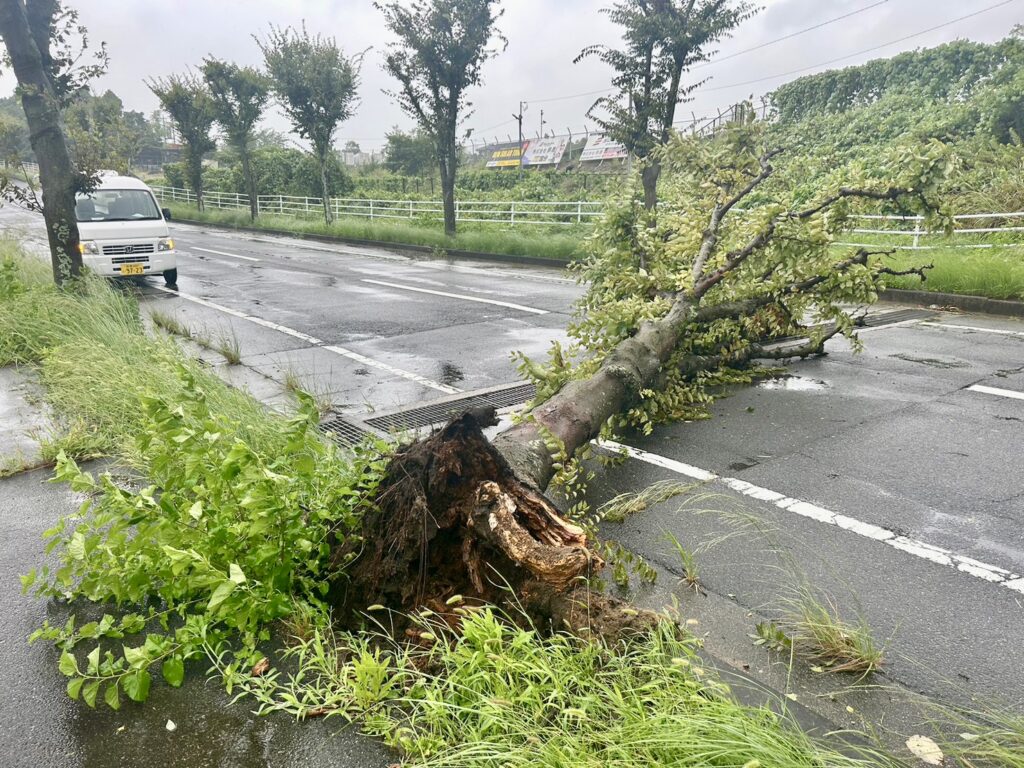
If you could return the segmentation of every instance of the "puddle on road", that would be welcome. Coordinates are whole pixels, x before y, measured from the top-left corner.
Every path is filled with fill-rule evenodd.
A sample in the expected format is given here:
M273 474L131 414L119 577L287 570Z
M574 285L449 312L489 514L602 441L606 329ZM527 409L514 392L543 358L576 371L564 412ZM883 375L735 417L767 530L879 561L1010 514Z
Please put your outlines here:
M464 380L464 375L462 370L453 364L448 362L442 362L441 367L440 382L447 385L452 385Z
M780 377L765 380L757 384L758 388L769 390L804 391L821 391L826 389L830 386L824 381L800 376L788 375Z

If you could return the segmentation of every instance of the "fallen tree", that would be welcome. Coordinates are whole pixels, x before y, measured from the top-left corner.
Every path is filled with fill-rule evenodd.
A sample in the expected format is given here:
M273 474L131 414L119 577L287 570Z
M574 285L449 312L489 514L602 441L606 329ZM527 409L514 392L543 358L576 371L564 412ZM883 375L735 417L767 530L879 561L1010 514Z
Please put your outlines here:
M566 517L544 493L552 481L572 484L580 475L579 460L595 439L626 427L650 431L657 422L700 416L718 387L758 376L755 361L820 354L827 339L843 334L855 344L859 308L874 302L888 275L915 273L924 278L924 268L898 272L885 266L883 254L863 247L836 247L837 236L848 228L852 214L880 211L926 215L934 226L945 222L933 199L951 164L944 147L938 143L895 151L872 169L850 166L832 174L823 190L802 189L799 161L786 162L782 150L762 148L759 128L744 125L713 142L678 137L660 152L667 173L665 200L653 222L635 193L609 212L590 241L590 255L576 270L588 286L569 331L575 342L568 350L556 344L546 365L523 359L521 368L537 382L538 397L518 423L489 442L480 431L480 415L467 414L438 433L397 451L380 486L376 509L364 517L362 547L350 570L345 602L350 609L363 609L369 601L407 612L425 605L436 607L455 594L497 603L512 595L533 619L606 633L644 621L638 614L586 589L586 579L603 564L585 530ZM804 339L778 349L765 342L784 336Z

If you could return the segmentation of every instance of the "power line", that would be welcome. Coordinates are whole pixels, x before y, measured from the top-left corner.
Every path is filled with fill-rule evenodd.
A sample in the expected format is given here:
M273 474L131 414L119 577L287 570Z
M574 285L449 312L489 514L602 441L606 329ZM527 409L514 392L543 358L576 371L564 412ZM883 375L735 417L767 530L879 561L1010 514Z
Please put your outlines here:
M694 66L691 70L705 68L772 45L824 27L831 24L851 17L867 11L889 2L889 0L880 0L872 4L794 32L747 49Z
M853 53L786 72L742 82L706 88L701 88L702 92L718 91L770 81L794 75L856 57L933 32L1017 1L1018 0L1004 0L998 3L921 31L899 38Z

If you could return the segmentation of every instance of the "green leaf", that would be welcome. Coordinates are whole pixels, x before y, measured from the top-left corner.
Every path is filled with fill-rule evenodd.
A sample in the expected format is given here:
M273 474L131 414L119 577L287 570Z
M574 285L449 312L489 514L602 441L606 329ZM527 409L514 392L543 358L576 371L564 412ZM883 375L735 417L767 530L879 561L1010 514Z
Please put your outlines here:
M207 608L207 612L212 612L219 608L225 600L229 597L236 587L235 582L229 580L221 583L214 591L210 598Z
M238 585L244 584L247 580L245 575L241 568L235 563L231 563L229 567L229 579L233 582Z
M67 682L67 692L69 697L74 700L78 699L83 685L85 681L85 679L81 677L74 677Z
M203 515L203 506L201 501L197 501L189 508L188 514L194 519L198 521Z
M91 681L84 686L82 692L82 698L90 708L95 708L97 698L101 680L97 679Z
M78 675L79 673L76 659L72 654L65 650L61 655L58 666L60 672L65 675L68 676Z
M68 555L73 559L82 561L85 557L85 539L83 534L79 531L75 531L70 542L68 543L67 548Z
M126 674L122 679L122 684L126 695L132 700L138 702L145 701L148 696L151 680L151 676L147 670L142 669Z
M143 668L148 662L148 655L144 647L131 647L123 646L123 655L130 668L135 669Z
M89 674L98 674L101 650L98 644L87 656L88 665L87 670Z
M22 588L22 593L26 594L36 580L37 576L37 572L34 567L29 573L19 576Z
M179 687L182 683L184 675L184 661L178 656L173 656L164 660L162 667L162 673L163 677L168 684L175 688Z
M118 683L116 680L107 686L104 693L104 700L111 709L116 710L120 709L119 688Z

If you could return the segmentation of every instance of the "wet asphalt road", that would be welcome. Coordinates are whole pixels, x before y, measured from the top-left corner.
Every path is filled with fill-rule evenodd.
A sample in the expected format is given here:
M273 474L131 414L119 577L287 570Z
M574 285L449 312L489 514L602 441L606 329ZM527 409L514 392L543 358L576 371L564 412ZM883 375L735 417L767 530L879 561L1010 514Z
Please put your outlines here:
M714 420L661 427L650 437L630 436L623 441L657 456L747 483L860 523L858 530L845 530L739 492L720 478L701 484L699 500L667 502L605 532L649 558L662 572L657 601L673 590L714 654L814 701L840 722L847 699L836 705L833 678L780 671L747 637L757 619L778 616L793 585L804 579L826 588L846 615L863 614L889 648L885 681L961 703L975 698L1024 710L1024 594L1004 584L1024 574L1024 400L968 389L977 385L1024 393L1024 322L943 314L935 324L915 323L866 332L866 353L854 356L841 344L830 345L830 356L794 366L800 378L786 386L747 388L716 404ZM541 355L552 338L561 338L578 288L554 270L410 259L384 250L304 243L174 226L182 251L178 296L161 291L157 280L147 281L143 303L211 334L234 333L242 346L243 366L223 369L226 375L271 404L287 405L284 380L295 375L342 411L363 415L445 396L450 389L469 390L516 381L512 350ZM62 501L50 494L27 515L12 500L31 499L39 474L0 484L0 526L18 532L6 547L0 593L8 622L0 634L4 676L20 695L5 698L0 734L12 740L9 755L30 754L30 745L49 745L47 755L66 755L54 765L136 765L151 751L175 750L192 733L196 750L209 749L211 765L292 765L291 756L318 747L333 724L302 725L248 718L244 702L224 711L217 687L196 685L193 692L154 691L151 705L115 715L88 713L66 701L48 648L23 646L23 638L47 608L17 595L13 576L38 561L36 532L50 525ZM661 479L688 479L675 466L630 459L620 466L601 470L589 493L595 502ZM326 753L302 764L364 765L387 760L367 742L336 735ZM675 584L679 566L663 536L667 529L689 547L706 547L698 556L706 598ZM886 544L879 530L938 548L927 557ZM941 561L952 554L1009 572L998 584L969 571L969 560ZM195 708L193 723L169 737L161 730L165 711L180 725ZM863 693L856 708L880 714L883 703ZM11 765L49 763L41 758Z

